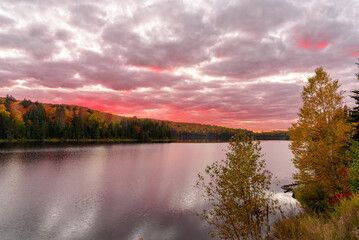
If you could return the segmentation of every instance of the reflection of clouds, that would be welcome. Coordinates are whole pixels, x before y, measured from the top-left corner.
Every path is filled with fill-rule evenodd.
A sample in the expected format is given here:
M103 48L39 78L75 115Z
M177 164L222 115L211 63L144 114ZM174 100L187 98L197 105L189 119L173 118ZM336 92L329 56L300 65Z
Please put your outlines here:
M186 189L186 191L180 192L174 192L169 200L169 206L168 204L169 211L180 212L193 211L197 210L202 206L206 204L206 203L198 190L199 189L191 188L190 189Z
M6 166L2 166L0 178L5 178L0 183L0 200L2 204L0 208L0 226L7 222L12 223L13 231L6 231L0 234L2 240L7 233L13 239L35 239L89 239L85 237L90 233L96 223L101 201L99 196L101 192L104 169L107 151L102 148L87 148L86 152L82 147L71 147L63 148L50 147L45 149L37 148L23 149L19 148L7 150L0 158L13 153L11 159Z
M123 239L207 239L207 225L199 218L192 214L210 206L202 198L202 191L194 187L198 173L202 173L208 164L225 158L224 150L227 144L206 143L204 144L156 144L98 145L75 147L49 147L20 149L16 148L10 160L0 167L0 228L6 224L11 225L17 229L16 233L7 229L2 233L0 229L0 239L9 234L14 239ZM277 192L274 197L282 203L296 203L290 193L286 194ZM279 142L261 142L269 149L287 148L287 143ZM287 166L287 155L283 155L282 175L291 176ZM0 154L0 160L10 155L11 150L6 150L10 153ZM268 161L271 161L271 154L267 153Z
M93 202L88 203L89 206L83 206L79 209L75 209L71 202L66 201L58 202L54 201L49 207L41 218L37 235L38 239L44 238L67 239L86 239L86 236L88 236L96 222L98 207L94 206Z
M56 229L59 222L62 214L61 207L58 206L58 204L54 204L48 208L43 217L43 221L41 225L41 231L48 233L49 233Z
M280 203L285 204L294 204L298 203L298 201L292 197L292 193L288 193L290 192L286 193L275 193L273 197L273 198L278 200Z
M66 220L67 218L66 224L60 227L59 239L85 239L87 234L88 236L92 227L96 222L97 208L94 208L90 207L82 210L86 210L69 218L67 215Z
M275 193L273 197L275 199L279 201L279 205L281 206L281 210L286 213L287 212L297 212L301 210L300 203L296 199L292 197L292 193L290 192L286 193L280 192L282 193Z
M58 203L59 211L63 213L63 216L58 219L59 223L55 226L58 230L58 235L59 239L85 239L94 227L97 222L97 218L101 207L101 197L100 197L102 189L106 165L106 161L109 157L106 148L102 146L99 146L88 150L87 154L83 155L86 159L80 159L85 162L76 163L78 164L72 171L71 175L73 176L80 175L80 183L77 190L71 193L76 195L79 194L77 202L72 202L73 199L67 198L62 199L63 201ZM71 177L70 184L79 180L75 177ZM57 194L66 194L64 191ZM70 187L71 186L66 186L66 188Z
M83 177L82 182L85 186L83 187L90 186L91 186L93 192L97 193L97 196L101 190L102 192L103 182L105 178L104 179L104 174L106 174L106 168L107 164L106 162L110 157L108 149L107 150L104 146L100 146L95 148L89 149L87 151L86 159L83 159L86 161L86 165L80 167L85 167L81 170L83 170Z
M295 168L291 160L294 156L289 148L290 141L260 141L262 149L262 153L264 153L264 159L266 159L267 167L279 180L291 178L292 174L295 170Z
M71 154L80 152L84 152L82 147L67 147L69 146L63 147L51 147L51 145L40 146L36 145L32 147L28 147L32 145L24 145L29 148L25 148L19 147L16 145L12 148L0 149L0 153L2 154L7 153L9 154L14 153L46 153L59 152L59 150L63 153L71 153ZM87 147L86 147L87 152L91 148Z
M15 206L24 200L17 196L17 188L21 188L21 184L23 177L23 172L24 170L22 164L17 160L15 155L10 155L11 160L6 165L1 167L0 184L0 200L1 204L0 211L0 223L3 223L10 219L13 214L17 213L18 215L19 209ZM4 160L1 157L0 160Z
M160 226L160 223L157 222L156 219L150 218L152 219L145 219L140 222L132 231L127 239L130 240L137 240L142 238L145 239L176 239L176 236L178 231L177 227L172 225L168 226Z

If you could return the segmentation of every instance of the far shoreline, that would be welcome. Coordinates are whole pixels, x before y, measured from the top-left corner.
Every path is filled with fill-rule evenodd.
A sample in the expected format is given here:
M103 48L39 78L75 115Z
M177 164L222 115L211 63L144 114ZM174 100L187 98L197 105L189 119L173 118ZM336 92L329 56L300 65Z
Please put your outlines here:
M230 141L219 141L199 140L201 139L193 140L170 139L150 139L146 141L143 141L139 139L0 139L0 144L5 143L61 143L70 143L68 144L75 143L73 144L82 143L116 143L120 144L133 143L227 143ZM291 141L288 139L255 139L255 141Z
M0 143L163 143L176 142L176 139L151 139L147 141L142 141L138 139L0 139Z

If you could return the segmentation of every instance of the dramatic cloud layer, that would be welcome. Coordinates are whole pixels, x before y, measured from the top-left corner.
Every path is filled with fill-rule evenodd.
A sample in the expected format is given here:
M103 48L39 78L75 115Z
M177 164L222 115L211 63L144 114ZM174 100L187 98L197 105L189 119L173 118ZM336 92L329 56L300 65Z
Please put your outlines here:
M354 73L359 72L355 65L359 56L359 1L349 0L344 3L338 0L315 1L255 0L227 1L218 0L204 1L146 1L124 0L120 1L20 0L3 0L0 4L0 97L10 93L18 99L27 98L44 102L76 104L123 115L191 122L196 122L260 130L286 129L295 121L300 103L300 93L307 77L312 75L316 67L323 66L335 79L339 79L343 90L348 91L359 88Z

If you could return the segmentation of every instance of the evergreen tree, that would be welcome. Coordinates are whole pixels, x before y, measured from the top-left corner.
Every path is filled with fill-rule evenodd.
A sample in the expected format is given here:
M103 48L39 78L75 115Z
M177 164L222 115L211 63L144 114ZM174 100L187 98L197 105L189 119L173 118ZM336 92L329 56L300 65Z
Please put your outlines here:
M10 114L11 113L7 111L4 105L0 105L0 139L6 139L8 136L8 132L11 121Z
M356 90L352 91L353 95L351 96L355 101L356 106L350 111L350 120L356 128L356 132L354 136L352 137L357 141L359 141L359 90Z
M65 127L65 109L64 105L61 105L56 107L55 116L55 121L58 125L60 128L60 130L63 130Z
M24 98L23 102L22 100L20 104L25 108L29 107L32 103L32 101L25 98Z
M48 137L48 133L50 120L47 118L45 109L44 109L43 105L37 102L36 102L28 112L23 115L24 121L30 123L29 127L30 137L30 138L35 139L43 139Z
M77 108L73 108L73 109L72 128L74 133L73 138L77 139L81 139L86 138L88 134L87 133L85 125L82 114L81 113L82 108L81 107L78 111L78 113L76 113Z
M5 100L4 105L7 111L11 113L12 112L11 109L11 103L16 102L16 99L11 95L6 95L6 96Z
M350 111L350 120L354 125L356 128L356 133L353 138L357 141L359 141L359 90L356 90L352 91L353 95L351 96L355 101L356 106ZM357 79L359 80L359 74L356 74ZM359 63L356 63L358 66L359 68Z

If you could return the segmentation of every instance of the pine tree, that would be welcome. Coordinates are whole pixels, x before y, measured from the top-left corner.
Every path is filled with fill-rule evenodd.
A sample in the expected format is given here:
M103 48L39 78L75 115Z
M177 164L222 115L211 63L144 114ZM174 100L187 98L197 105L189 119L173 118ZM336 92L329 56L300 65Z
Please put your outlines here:
M351 96L355 101L356 106L350 111L350 120L354 125L356 128L356 133L353 138L357 141L359 141L359 90L356 90L352 91L353 95ZM359 74L356 74L357 79L359 80ZM359 68L359 63L356 63L358 66Z
M59 106L57 106L55 113L55 122L59 125L61 132L65 127L65 108L63 104Z

